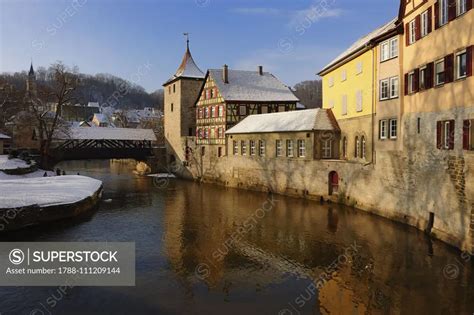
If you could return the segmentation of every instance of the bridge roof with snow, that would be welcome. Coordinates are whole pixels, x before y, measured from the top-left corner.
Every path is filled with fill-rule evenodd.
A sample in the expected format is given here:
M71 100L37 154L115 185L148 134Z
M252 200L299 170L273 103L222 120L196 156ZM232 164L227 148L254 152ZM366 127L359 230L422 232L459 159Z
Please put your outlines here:
M76 127L74 128L70 128L66 134L59 136L57 140L109 140L132 141L157 141L156 135L153 130L149 129L142 129L120 128L106 128L96 127L98 128L90 127L91 128L83 127Z

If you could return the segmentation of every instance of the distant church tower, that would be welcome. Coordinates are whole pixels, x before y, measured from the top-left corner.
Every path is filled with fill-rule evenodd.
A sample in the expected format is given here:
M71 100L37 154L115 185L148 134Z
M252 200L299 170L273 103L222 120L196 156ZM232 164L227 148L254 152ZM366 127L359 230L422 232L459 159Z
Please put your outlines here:
M196 119L195 104L197 100L204 81L205 74L199 68L194 61L189 48L189 35L185 33L187 37L187 48L180 66L176 72L164 85L164 129L167 146L168 159L172 162L176 161L179 163L186 160L186 137L195 137L196 123Z
M27 95L32 97L36 97L37 96L37 92L36 77L33 66L33 65L31 62L30 69L28 75L28 77L26 83L26 87Z

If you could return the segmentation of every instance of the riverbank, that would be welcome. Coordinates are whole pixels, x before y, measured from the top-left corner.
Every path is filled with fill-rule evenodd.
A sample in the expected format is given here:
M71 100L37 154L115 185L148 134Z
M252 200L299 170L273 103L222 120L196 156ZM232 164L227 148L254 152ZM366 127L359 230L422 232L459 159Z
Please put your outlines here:
M45 177L18 179L0 180L0 190L2 193L0 196L0 231L7 231L20 229L25 227L77 216L92 210L98 203L101 197L102 191L102 182L88 177L78 176L58 176L56 177Z

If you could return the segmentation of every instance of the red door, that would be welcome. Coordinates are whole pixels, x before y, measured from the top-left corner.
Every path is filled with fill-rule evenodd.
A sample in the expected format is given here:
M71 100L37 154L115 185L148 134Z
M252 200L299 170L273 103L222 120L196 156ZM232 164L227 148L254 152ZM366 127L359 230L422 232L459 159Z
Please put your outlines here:
M339 184L339 177L337 172L334 171L329 174L329 195L331 195L338 192Z

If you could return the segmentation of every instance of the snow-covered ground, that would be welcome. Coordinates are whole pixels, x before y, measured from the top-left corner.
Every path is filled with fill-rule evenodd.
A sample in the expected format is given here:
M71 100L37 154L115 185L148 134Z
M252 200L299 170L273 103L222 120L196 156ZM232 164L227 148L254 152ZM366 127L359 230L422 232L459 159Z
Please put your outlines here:
M76 203L92 196L102 185L101 181L87 177L79 176L57 176L57 177L17 179L10 180L0 180L0 209L4 208L17 208L35 205L43 207L58 205L64 205Z
M11 170L21 168L28 168L32 166L30 165L29 165L24 161L23 160L14 158L15 159L8 159L8 155L0 155L0 171L3 170Z
M56 173L52 171L48 171L42 170L41 169L34 172L26 174L20 175L10 175L3 173L5 172L0 171L0 180L6 180L19 179L34 178L43 177L45 173L46 173L48 177L51 177L56 176Z

